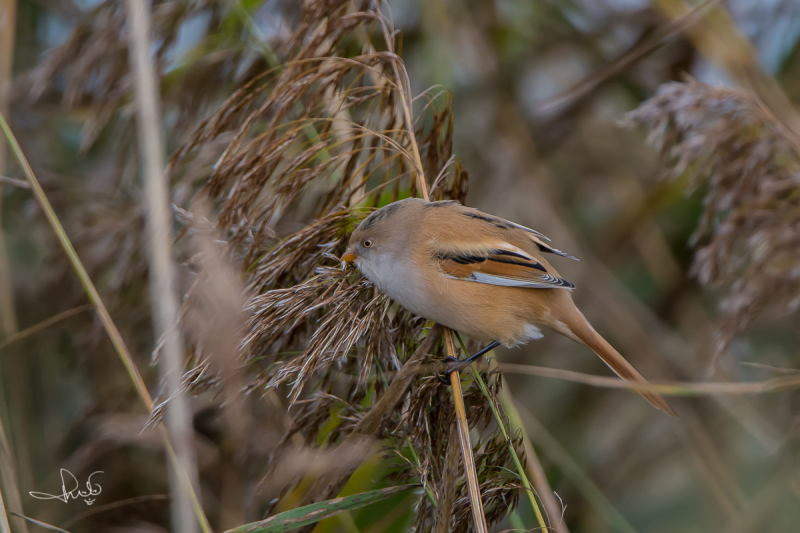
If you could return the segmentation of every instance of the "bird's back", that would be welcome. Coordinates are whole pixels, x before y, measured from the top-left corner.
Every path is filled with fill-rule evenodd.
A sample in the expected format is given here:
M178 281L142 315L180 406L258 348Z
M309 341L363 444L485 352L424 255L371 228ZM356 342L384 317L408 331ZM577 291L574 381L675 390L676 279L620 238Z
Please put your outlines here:
M416 200L408 204L408 215L422 221L420 235L415 235L409 249L413 251L415 264L435 265L435 268L425 269L427 294L413 302L399 302L411 310L483 342L498 340L509 347L541 336L538 327L544 326L559 330L559 324L550 310L573 307L570 291L556 288L549 289L494 285L452 278L440 270L437 255L449 245L483 246L487 249L496 248L499 243L506 243L523 251L533 258L551 275L558 278L559 274L544 257L539 246L535 240L539 235L501 218L449 201L428 203L421 200Z
M512 222L460 204L454 201L442 201L440 202L430 202L421 206L420 211L425 220L424 226L426 234L424 238L429 241L444 242L481 242L504 241L519 248L532 256L544 265L548 272L558 277L557 272L543 256L540 246L536 241L544 237L537 232L532 232Z

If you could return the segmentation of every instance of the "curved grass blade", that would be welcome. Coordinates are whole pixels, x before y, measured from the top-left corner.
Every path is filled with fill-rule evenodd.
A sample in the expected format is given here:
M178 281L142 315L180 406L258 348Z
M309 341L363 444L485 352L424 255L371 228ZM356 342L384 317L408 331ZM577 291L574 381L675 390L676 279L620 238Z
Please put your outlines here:
M106 332L135 388L138 395L150 414L153 410L153 401L144 381L135 364L121 335L67 234L48 199L2 113L0 113L0 130L6 138L17 161L31 186L34 195L65 253L87 296L94 307ZM208 533L212 531L193 486L176 455L163 422L159 427L168 456L174 465L184 487L191 496L195 513L204 533Z
M62 529L52 525L26 516L22 514L11 511L8 513L16 516L39 526L43 528L51 531L55 531L61 533L70 533L69 531Z
M421 486L418 484L411 484L386 488L320 502L284 512L261 521L248 524L230 530L224 533L282 533L302 527L336 515L344 511L352 511L383 500L403 491Z
M610 377L587 374L573 371L522 364L504 363L499 363L499 369L505 373L523 374L564 380L597 387L634 390L672 396L736 395L760 394L787 391L800 388L800 376L794 374L762 381L734 382L703 382L669 381L642 383L628 383L616 377Z
M498 411L495 402L474 363L471 368L475 380L486 398L505 439L523 485L538 523L543 532L548 529L540 509L536 501L537 494L527 476L524 468L512 443L510 434L506 429L505 423L502 417Z
M584 470L582 466L571 456L551 433L528 411L516 403L515 405L525 424L519 427L526 427L531 428L531 437L545 454L560 468L566 478L570 480L578 491L582 493L586 500L602 514L611 530L622 533L636 533L635 529L608 499Z
M14 334L0 342L0 351L15 343L29 337L82 312L92 309L92 305L85 304L59 313L32 326Z

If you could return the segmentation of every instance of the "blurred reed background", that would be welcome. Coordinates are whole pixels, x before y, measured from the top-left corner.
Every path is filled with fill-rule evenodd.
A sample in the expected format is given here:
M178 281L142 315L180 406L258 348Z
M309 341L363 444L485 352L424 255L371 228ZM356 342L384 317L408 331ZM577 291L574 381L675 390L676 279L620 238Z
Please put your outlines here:
M317 523L315 532L466 531L472 527L448 388L432 378L435 368L404 375L419 353L444 354L437 332L376 295L365 279L335 269L349 232L372 206L419 193L412 168L416 143L432 198L450 198L539 230L581 262L556 261L561 275L576 284L575 300L596 328L647 377L655 381L731 383L715 395L683 385L672 388L678 421L654 411L634 392L523 374L534 365L608 377L609 372L589 350L552 334L519 349L495 351L503 373L482 372L489 394L519 408L508 412L514 446L508 446L474 377L463 384L488 519L494 531L539 527L512 460L511 447L522 454L553 530L579 532L792 532L800 519L798 308L800 304L800 3L790 0L686 2L682 0L405 0L377 2L154 0L150 49L161 97L161 131L169 170L176 266L193 433L188 438L198 473L196 488L213 531L221 531L317 501L408 483L424 485ZM170 519L170 483L163 441L154 427L167 396L152 354L158 343L151 314L144 178L137 139L135 74L129 63L129 18L124 2L85 0L0 0L0 108L110 313L158 407L148 415L4 138L0 152L0 355L1 485L5 508L70 531L179 531ZM59 493L61 467L81 480L101 469L98 503L33 499L29 491ZM43 530L11 515L11 532ZM412 110L417 143L404 134Z

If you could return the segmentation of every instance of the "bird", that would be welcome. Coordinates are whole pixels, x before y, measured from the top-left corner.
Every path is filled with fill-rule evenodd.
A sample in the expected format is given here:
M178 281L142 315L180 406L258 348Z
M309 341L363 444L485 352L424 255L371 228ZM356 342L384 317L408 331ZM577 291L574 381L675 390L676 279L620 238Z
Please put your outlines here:
M359 224L351 235L347 249L341 259L343 267L352 263L379 290L409 311L489 346L467 359L471 361L497 346L514 347L542 337L541 327L545 327L591 349L621 378L632 383L647 384L646 379L595 330L574 303L571 294L575 286L560 276L542 254L575 258L551 246L547 237L532 229L463 205L453 200L433 201L413 197L393 202L374 211ZM674 417L676 413L662 397L652 392L639 392L652 405Z

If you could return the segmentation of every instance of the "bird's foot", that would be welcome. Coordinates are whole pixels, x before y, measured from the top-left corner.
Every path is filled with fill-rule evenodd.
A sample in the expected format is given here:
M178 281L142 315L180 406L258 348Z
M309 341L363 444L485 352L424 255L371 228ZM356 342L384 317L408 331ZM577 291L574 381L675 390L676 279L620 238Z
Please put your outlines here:
M469 357L463 360L459 360L449 355L443 362L448 363L444 374L436 374L439 381L445 384L450 384L449 378L452 372L459 372L466 368L481 357L501 344L498 340L493 342Z
M449 355L444 361L446 368L444 374L437 374L437 379L444 384L451 384L450 375L454 372L460 372L473 362L468 359L461 361Z

